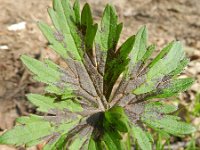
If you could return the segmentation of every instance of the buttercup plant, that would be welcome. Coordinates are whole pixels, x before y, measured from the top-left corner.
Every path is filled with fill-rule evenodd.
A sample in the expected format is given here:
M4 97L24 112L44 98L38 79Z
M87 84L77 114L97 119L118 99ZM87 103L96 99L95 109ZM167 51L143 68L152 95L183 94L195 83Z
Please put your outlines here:
M174 41L170 43L152 60L149 59L152 53L155 49L154 45L147 46L147 30L145 26L140 28L136 35L131 36L118 48L117 44L123 27L122 23L118 23L118 19L115 10L112 6L107 5L104 11L100 24L94 23L89 5L85 4L81 12L78 0L76 0L72 8L69 0L53 0L53 8L49 8L48 12L53 23L53 27L39 21L38 25L44 35L47 39L51 48L58 54L66 65L65 67L56 64L47 58L42 62L24 55L20 58L25 65L33 74L35 80L46 84L45 91L48 93L44 95L34 94L28 94L27 97L30 102L36 106L38 111L44 112L44 116L33 115L21 117L16 120L17 124L13 129L9 130L0 136L0 143L17 146L24 146L29 147L41 143L45 143L43 149L46 150L60 150L64 149L73 150L130 150L134 147L138 146L143 150L152 150L153 138L147 127L153 129L153 131L168 135L182 136L194 132L195 128L181 121L179 117L172 114L177 110L176 106L165 104L163 98L167 98L184 91L192 85L193 79L189 78L179 79L178 76L188 63L188 59L185 56L181 43Z

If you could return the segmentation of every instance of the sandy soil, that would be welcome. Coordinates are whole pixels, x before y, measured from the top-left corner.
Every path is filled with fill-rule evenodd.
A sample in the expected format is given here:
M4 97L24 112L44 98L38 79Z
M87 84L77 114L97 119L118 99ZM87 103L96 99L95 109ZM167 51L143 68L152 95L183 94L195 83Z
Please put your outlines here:
M49 6L51 6L51 0L0 0L0 105L0 131L11 128L15 123L15 118L22 115L27 115L30 113L37 113L32 105L26 100L25 95L27 93L42 93L43 85L34 81L22 64L19 58L21 54L27 54L39 59L46 57L49 57L57 61L57 57L51 52L47 46L47 42L37 27L36 22L42 19L50 24L50 20L46 11ZM82 5L86 1L91 4L94 14L96 20L98 20L102 13L104 7L108 1L116 6L120 20L124 22L124 27L120 42L122 42L129 36L136 33L138 28L143 25L147 25L149 32L149 43L156 43L158 51L163 45L173 40L180 40L185 46L185 50L191 61L188 67L182 76L194 77L197 80L190 90L180 95L181 105L189 112L193 107L195 96L200 90L200 0L119 0L81 0ZM25 21L26 24L24 29L15 31L10 31L9 28L11 25ZM196 126L200 125L199 117L190 116L189 120ZM200 144L199 134L196 132L197 140L197 144ZM0 147L1 150L9 150L9 147ZM186 141L189 139L185 138L180 141Z

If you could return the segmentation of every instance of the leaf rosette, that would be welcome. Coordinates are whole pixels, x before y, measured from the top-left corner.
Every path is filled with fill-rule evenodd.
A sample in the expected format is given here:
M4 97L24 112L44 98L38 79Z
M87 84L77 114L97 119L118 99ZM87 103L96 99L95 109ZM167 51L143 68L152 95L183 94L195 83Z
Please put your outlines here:
M180 121L179 117L172 115L177 109L177 107L160 102L157 98L167 98L175 95L189 88L193 82L192 78L178 79L177 77L189 62L185 55L181 43L174 41L170 43L152 60L150 58L155 49L155 45L147 46L147 30L145 26L140 28L136 35L130 36L121 46L117 46L123 26L122 23L118 23L118 19L115 9L108 4L105 9L100 24L94 23L91 11L89 5L85 4L81 12L80 5L78 0L71 6L69 0L53 0L53 8L49 8L48 12L53 23L53 27L39 21L38 25L44 35L47 39L51 48L58 54L66 65L65 67L56 64L47 58L42 62L24 55L20 58L26 66L34 75L34 79L47 85L45 89L47 95L31 94L26 95L30 102L37 106L37 110L48 115L43 116L33 115L17 118L18 125L3 134L0 138L0 143L18 146L23 145L29 147L45 141L44 150L52 150L63 149L76 150L81 149L98 150L102 149L115 150L130 150L135 140L142 150L148 150L152 149L153 138L150 133L144 128L147 126L158 132L179 136L192 133L195 129L190 125Z

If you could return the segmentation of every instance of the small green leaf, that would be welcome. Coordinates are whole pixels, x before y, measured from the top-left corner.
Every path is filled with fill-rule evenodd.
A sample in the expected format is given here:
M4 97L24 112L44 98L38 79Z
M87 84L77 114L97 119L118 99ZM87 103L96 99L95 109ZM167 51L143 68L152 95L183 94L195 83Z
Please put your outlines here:
M188 142L186 149L187 150L198 150L200 148L198 147L197 146L197 145L195 137L191 137L193 138Z
M56 86L52 85L50 85L46 87L45 90L45 91L49 93L53 93L58 95L62 95L63 93L61 89Z
M195 97L194 110L192 112L194 115L199 116L200 112L200 93L198 93L198 95L197 93Z
M37 77L36 79L43 82L48 84L52 83L56 83L54 82L59 81L60 77L61 74L54 68L48 66L48 65L41 62L37 60L32 58L25 55L22 55L21 58L22 62L27 66L29 70L33 72L33 73L38 76Z
M89 4L86 3L83 8L81 15L81 23L82 31L85 36L84 40L86 47L86 49L92 53L93 42L94 42L95 37L98 27L98 25L97 24L93 25L93 20L92 15Z
M135 36L132 36L126 40L121 46L117 52L116 55L117 55L116 58L112 58L112 59L109 63L107 67L107 69L105 73L104 79L108 81L109 81L108 84L111 88L116 81L121 73L126 69L128 64L130 60L128 57L130 52L131 52L135 39Z
M81 15L81 25L87 27L91 26L93 24L93 20L92 15L89 4L87 3L86 3L83 8Z
M130 54L131 60L130 65L132 65L132 67L139 61L141 60L146 52L147 48L146 50L147 46L147 30L145 26L144 26L140 28L135 37L135 40L133 48L131 53Z
M142 150L151 150L152 148L151 139L150 139L148 134L139 127L138 127L134 125L132 125L132 133L134 138L136 139L139 146Z
M149 64L149 68L153 67L156 63L166 55L171 49L174 43L175 42L172 42L170 43L164 48L162 50L156 57L157 58L154 58L152 62Z
M119 139L115 136L115 133L111 131L106 131L108 132L105 132L103 136L103 140L105 143L108 149L109 150L122 150L121 144Z
M93 24L95 25L88 26L86 30L85 42L87 50L92 52L93 43L95 38L96 33L98 28L98 25L97 24Z
M54 139L51 143L46 143L48 144L44 145L43 150L58 150L63 149L66 142L65 143L66 135L62 135L62 136L56 138L58 139Z
M142 59L143 63L145 63L149 58L155 49L156 48L155 45L150 45L147 49L147 50Z
M98 42L101 47L101 50L106 51L110 50L111 49L116 46L118 36L115 35L119 33L116 31L120 31L118 26L117 23L117 18L116 12L113 6L107 5L104 11L99 32L98 31L100 38L95 42Z
M124 111L122 107L117 106L110 109L110 110L105 112L105 117L110 124L114 126L115 126L116 129L121 132L127 132L129 127L128 126L128 118L126 116Z
M46 24L42 22L39 22L38 25L43 34L49 42L51 45L50 47L57 53L64 58L67 58L67 52L64 47L64 43L62 43L56 40L54 36L54 34L57 32L54 32L52 28L51 28ZM50 8L49 11L51 10Z
M173 80L168 84L166 88L161 88L159 92L157 93L156 91L155 94L151 94L154 96L148 98L165 98L173 96L180 92L182 92L186 90L194 83L194 79L190 78L182 78L184 79L179 79Z
M74 5L73 7L76 19L76 23L78 26L81 22L80 9L80 4L79 0L75 0Z
M74 141L73 139L73 141L69 147L69 150L76 150L80 149L86 140L86 138L84 137L80 138L82 137L77 137L77 139L76 137Z
M96 143L92 138L91 138L89 142L88 149L89 150L97 150Z
M169 74L170 76L174 76L180 74L189 62L189 59L187 58L183 58L185 59L181 60L176 69Z

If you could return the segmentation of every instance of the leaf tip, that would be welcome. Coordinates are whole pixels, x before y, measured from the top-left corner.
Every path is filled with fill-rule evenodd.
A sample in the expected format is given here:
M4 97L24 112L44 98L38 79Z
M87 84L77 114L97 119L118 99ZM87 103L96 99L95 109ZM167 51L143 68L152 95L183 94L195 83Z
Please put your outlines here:
M20 59L24 64L27 59L29 57L23 54L20 56Z

